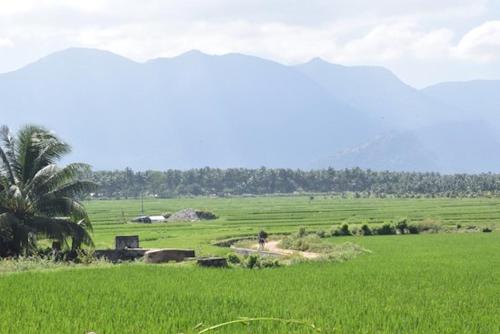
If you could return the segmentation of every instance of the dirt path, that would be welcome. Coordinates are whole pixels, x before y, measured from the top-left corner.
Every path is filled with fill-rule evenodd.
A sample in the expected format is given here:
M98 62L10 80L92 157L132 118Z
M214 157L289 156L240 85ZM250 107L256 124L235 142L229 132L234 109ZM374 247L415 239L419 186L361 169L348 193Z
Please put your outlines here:
M305 258L312 259L318 258L322 255L321 254L312 252L298 251L286 249L283 249L279 247L279 242L281 241L277 240L279 241L270 241L265 244L265 250L267 250L271 252L280 254L285 255L289 255L298 254Z

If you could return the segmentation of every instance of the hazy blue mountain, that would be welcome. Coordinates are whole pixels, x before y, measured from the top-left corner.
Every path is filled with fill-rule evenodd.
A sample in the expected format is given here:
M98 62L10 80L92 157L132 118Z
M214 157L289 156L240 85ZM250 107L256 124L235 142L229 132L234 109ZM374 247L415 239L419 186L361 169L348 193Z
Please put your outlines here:
M136 169L158 169L204 167L285 167L296 168L357 166L375 169L456 171L500 171L498 135L483 123L469 122L477 117L447 100L445 93L417 90L405 84L386 69L373 67L346 67L315 60L301 66L286 66L260 58L236 54L213 57L194 50L173 58L164 58L138 63L109 52L90 49L69 49L48 56L19 70L0 75L0 123L16 127L26 123L41 124L55 131L74 146L73 160L89 162L99 169L111 169L129 167Z
M336 167L340 169L358 167L366 169L379 170L404 171L435 171L440 170L435 156L429 149L424 147L415 134L408 132L396 132L378 136L361 145L348 148L338 152L328 157L318 160L315 164L316 168Z
M395 132L379 136L361 145L346 149L316 163L316 167L323 168L329 166L340 168L362 167L377 170L412 171L439 171L445 173L475 173L500 171L500 144L492 127L483 122L449 122L421 128L415 131Z
M431 86L422 90L423 93L452 107L462 114L474 115L476 119L486 120L493 123L496 127L500 128L500 80L475 80L477 81L459 82L447 82Z
M315 82L293 68L258 58L241 55L210 56L194 51L169 59L157 59L141 64L107 52L85 49L70 49L52 55L15 72L0 75L0 109L4 115L1 122L16 126L28 122L42 124L54 130L74 145L73 159L87 161L97 168L155 168L159 169L209 166L224 167L235 166L258 167L262 165L273 167L307 167L319 156L323 156L356 142L361 143L380 130L368 114L360 112L337 100Z
M454 109L422 93L416 89L404 83L391 72L383 67L357 66L345 66L332 64L317 58L307 63L297 66L299 70L317 82L339 100L360 110L367 111L389 126L399 129L414 129L422 126L426 126L452 119L456 113Z

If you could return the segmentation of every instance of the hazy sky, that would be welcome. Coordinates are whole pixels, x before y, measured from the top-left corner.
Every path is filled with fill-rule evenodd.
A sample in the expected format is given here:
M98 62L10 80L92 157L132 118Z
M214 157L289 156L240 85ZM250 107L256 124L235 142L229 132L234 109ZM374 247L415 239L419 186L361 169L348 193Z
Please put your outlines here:
M500 0L493 0L241 0L139 0L135 1L123 0L0 0L0 72L13 70L52 52L72 46L101 48L141 61L156 57L176 55L191 49L198 49L210 54L237 52L259 56L287 64L296 64L317 57L340 64L382 65L392 70L407 83L419 87L441 81L477 79L481 78L500 79Z

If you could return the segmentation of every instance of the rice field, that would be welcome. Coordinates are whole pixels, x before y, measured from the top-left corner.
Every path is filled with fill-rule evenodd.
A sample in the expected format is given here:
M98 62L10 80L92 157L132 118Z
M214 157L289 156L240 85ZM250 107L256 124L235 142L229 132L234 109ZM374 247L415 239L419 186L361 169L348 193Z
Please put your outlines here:
M429 219L445 225L500 225L500 198L461 199L344 199L325 196L315 196L313 200L308 196L269 197L198 198L162 199L149 199L144 201L144 213L150 215L172 212L186 208L194 208L212 211L220 217L216 220L192 223L126 224L122 223L141 214L141 200L90 201L86 203L94 225L94 239L98 248L114 247L114 235L136 234L140 236L141 245L145 247L192 247L205 254L221 254L221 249L210 245L214 240L244 235L254 235L261 229L274 233L297 231L301 225L311 230L324 230L328 232L336 225L344 223L355 224L379 224L403 218L416 222Z
M0 333L172 333L197 333L204 327L244 317L271 317L300 320L321 328L323 333L500 333L500 234L496 231L492 233L445 233L396 236L344 237L325 239L332 243L350 241L372 251L344 263L304 263L287 267L255 270L239 269L205 269L187 265L148 265L136 263L96 268L75 268L25 272L0 275ZM112 246L115 234L140 234L143 247L193 247L203 254L223 253L227 250L209 245L211 241L232 236L251 234L263 228L272 232L292 232L301 227L329 230L333 225L345 222L376 224L406 216L414 221L432 219L448 225L496 224L500 216L500 199L340 199L316 196L314 200L304 197L258 197L254 198L149 200L145 202L145 213L151 214L191 207L210 210L219 215L221 219L190 224L124 224L120 218L129 218L140 213L140 201L97 201L86 203L94 221L94 234L98 247ZM297 325L265 321L244 326L237 324L222 328L215 333L315 333L311 328Z

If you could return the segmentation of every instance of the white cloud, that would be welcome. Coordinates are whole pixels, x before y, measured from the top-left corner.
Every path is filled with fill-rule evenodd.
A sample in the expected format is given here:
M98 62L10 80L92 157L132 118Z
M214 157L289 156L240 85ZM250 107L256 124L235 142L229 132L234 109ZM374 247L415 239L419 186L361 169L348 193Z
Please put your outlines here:
M14 47L14 43L9 39L5 38L0 38L0 48L9 48Z
M464 35L454 50L456 56L468 60L486 62L490 62L496 60L500 60L500 21L489 21L473 29Z
M140 61L162 56L173 56L192 49L198 49L211 54L238 52L255 55L286 63L300 63L319 56L335 63L379 65L406 70L406 78L419 77L427 64L438 63L450 69L466 62L489 63L497 61L500 75L499 21L494 21L491 0L405 0L403 6L401 0L307 0L240 0L168 0L129 1L125 0L15 0L0 0L0 48L0 72L10 70L51 52L73 46L103 48Z

